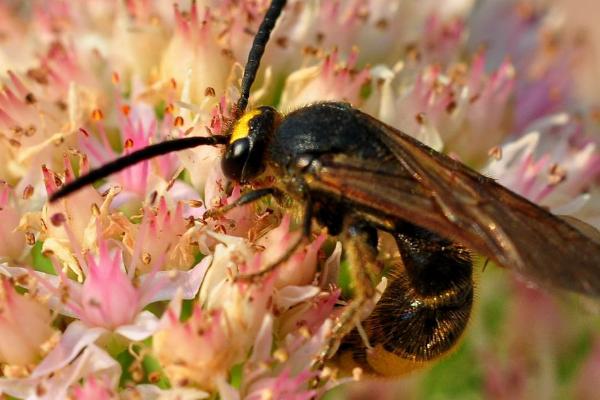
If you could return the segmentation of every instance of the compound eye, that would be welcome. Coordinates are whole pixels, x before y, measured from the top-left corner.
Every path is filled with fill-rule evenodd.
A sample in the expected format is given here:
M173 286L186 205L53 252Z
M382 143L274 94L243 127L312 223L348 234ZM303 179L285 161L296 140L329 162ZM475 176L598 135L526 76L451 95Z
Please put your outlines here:
M232 180L240 181L242 176L243 170L250 153L250 142L248 138L242 138L237 140L236 140L228 146L222 161L222 170L226 177Z

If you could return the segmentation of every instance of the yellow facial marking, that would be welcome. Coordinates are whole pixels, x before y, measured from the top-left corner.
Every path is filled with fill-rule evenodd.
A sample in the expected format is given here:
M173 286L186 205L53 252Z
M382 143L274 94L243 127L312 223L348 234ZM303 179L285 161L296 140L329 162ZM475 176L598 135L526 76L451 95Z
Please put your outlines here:
M261 111L257 109L246 113L237 121L234 127L230 141L232 143L237 140L243 138L247 137L249 133L249 121L253 118L261 113Z

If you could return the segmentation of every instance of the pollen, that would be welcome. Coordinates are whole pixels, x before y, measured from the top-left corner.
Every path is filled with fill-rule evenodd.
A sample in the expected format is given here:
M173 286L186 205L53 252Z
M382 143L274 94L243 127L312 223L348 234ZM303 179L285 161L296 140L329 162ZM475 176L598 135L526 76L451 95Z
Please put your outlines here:
M91 116L92 118L92 120L97 122L103 119L104 117L103 112L99 109L94 109Z
M129 115L131 111L131 107L128 105L122 105L121 107L121 111L124 116L129 116Z
M34 192L34 187L30 184L28 185L27 185L23 191L23 192L22 196L23 200L27 200L32 197L32 196Z

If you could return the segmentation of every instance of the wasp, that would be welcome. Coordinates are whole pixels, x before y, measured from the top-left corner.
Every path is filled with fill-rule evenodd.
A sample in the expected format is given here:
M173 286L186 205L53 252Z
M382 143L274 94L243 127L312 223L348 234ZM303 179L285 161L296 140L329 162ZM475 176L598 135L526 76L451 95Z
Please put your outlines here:
M207 137L187 137L154 144L111 162L64 186L52 195L51 202L97 180L144 160L167 153L203 145L224 146L222 169L227 178L249 188L236 202L223 208L219 212L269 196L291 198L302 208L302 236L280 259L252 276L239 276L238 279L255 279L271 271L292 254L302 239L309 237L315 223L342 239L354 288L353 298L333 327L332 343L321 355L323 360L336 356L340 364L360 366L365 372L377 375L397 375L440 357L454 347L465 329L472 309L474 294L472 253L478 253L544 287L562 289L593 297L600 296L600 244L571 224L455 160L430 148L404 133L345 103L339 102L320 102L300 108L285 115L267 105L247 111L249 94L272 30L285 6L286 0L273 0L255 36L243 74L240 97L234 107L234 120L226 134ZM370 344L369 349L354 328L364 307L376 295L375 284L382 273L378 261L378 237L383 232L391 233L397 244L402 262L393 269L388 286L373 311L362 323ZM276 176L274 186L252 189L254 184L266 173Z

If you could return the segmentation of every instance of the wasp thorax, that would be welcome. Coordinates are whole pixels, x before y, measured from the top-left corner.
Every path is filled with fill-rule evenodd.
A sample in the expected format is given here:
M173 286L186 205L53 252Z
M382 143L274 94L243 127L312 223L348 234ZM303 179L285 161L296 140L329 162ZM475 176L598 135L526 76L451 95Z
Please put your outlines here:
M281 115L272 107L263 106L244 114L233 126L231 132L231 138L222 160L222 170L227 178L240 182L245 183L259 175L265 170L266 166L265 153L268 143L281 119Z

